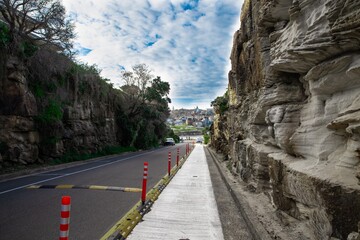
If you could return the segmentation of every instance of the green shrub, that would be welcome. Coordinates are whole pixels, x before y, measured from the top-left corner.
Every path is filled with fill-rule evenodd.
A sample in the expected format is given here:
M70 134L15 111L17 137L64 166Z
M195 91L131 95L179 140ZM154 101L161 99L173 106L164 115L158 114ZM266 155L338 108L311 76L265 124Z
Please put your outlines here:
M46 84L46 88L48 92L55 93L57 89L57 85L53 82L49 82Z
M55 145L57 143L61 140L59 137L53 136L49 138L48 139L46 142L51 145Z
M57 77L57 81L60 87L61 85L61 87L65 86L66 80L66 76L65 76L58 74Z
M135 140L134 145L135 146L140 149L146 149L159 146L158 145L158 140L156 135L154 131L155 129L155 127L151 124L144 124L139 130Z
M203 136L204 140L204 144L208 144L210 139L210 136L208 134L204 134Z
M70 73L75 74L79 73L82 74L91 74L98 75L102 72L101 71L96 64L92 65L90 65L86 63L74 63L74 64L70 70Z
M5 24L0 22L0 47L3 47L7 45L10 41L9 29L8 28Z
M169 136L169 137L173 138L176 143L179 143L180 141L180 137L174 133L175 132L171 130Z
M80 81L78 85L78 90L81 95L84 95L86 91L86 82L84 81Z
M38 83L34 85L33 90L34 96L38 98L43 98L45 96L45 92L43 88L40 84L38 84Z
M228 100L229 98L227 90L223 96L221 96L217 97L214 101L211 102L211 106L215 107L213 108L218 108L221 115L225 113L228 109L229 107Z
M26 42L21 43L19 47L19 52L20 56L24 58L28 58L32 57L39 48L35 45L29 42L25 41Z
M57 87L56 83L49 81L51 82L43 82L36 80L35 83L30 84L30 88L31 88L34 95L36 97L41 99L44 98L47 92L50 93L56 93Z
M60 105L57 101L53 100L50 100L48 104L45 108L43 112L39 115L37 116L37 120L41 122L41 123L50 124L61 120L63 115L62 109Z

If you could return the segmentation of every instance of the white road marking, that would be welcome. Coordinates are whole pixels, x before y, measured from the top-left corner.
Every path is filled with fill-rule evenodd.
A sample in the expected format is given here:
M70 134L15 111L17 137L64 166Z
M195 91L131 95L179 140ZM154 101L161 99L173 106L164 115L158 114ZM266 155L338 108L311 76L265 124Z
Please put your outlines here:
M23 185L19 187L14 188L0 192L0 195L15 191L21 189L25 188L32 185L35 185L53 180L69 176L84 172L86 172L92 170L110 165L116 163L131 159L137 157L149 154L156 151L161 150L159 149L144 153L134 156L129 157L115 161L107 163L97 166L89 168L74 172L60 175L55 177L40 181L34 182L29 184Z

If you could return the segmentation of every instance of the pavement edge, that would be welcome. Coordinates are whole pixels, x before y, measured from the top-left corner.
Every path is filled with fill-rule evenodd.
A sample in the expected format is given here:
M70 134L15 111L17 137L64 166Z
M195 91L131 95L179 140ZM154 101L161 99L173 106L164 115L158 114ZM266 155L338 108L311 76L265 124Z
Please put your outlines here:
M158 198L161 193L169 183L185 162L190 155L193 149L192 147L189 154L180 159L179 166L174 166L171 170L170 176L167 174L147 193L146 198L147 199L144 205L139 201L117 222L114 226L110 228L100 240L124 240L131 232L135 227L142 219L144 215L150 211L151 207Z
M230 184L231 180L224 173L224 169L220 166L219 161L213 152L212 148L206 147L204 148L208 151L219 172L221 177L230 193L234 201L250 232L254 240L270 240L272 239L266 230L256 217L256 215L251 209L247 202L241 198L241 194Z

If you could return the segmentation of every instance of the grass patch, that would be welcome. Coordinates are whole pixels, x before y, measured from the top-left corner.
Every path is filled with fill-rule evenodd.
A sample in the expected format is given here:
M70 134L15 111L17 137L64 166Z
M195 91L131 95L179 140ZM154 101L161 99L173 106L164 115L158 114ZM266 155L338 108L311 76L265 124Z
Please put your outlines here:
M174 132L176 134L189 132L198 131L204 128L197 128L191 125L182 124L184 125L171 126L171 128Z

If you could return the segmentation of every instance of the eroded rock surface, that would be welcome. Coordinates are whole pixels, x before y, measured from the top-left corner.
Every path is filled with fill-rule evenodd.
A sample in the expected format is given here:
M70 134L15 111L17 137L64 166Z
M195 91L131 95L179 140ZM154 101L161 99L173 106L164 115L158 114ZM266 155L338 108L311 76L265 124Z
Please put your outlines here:
M224 149L228 156L232 171L251 186L257 192L267 192L276 209L281 210L299 221L306 222L309 239L346 239L350 233L357 232L360 219L360 70L360 2L356 0L253 0L244 2L241 19L241 28L235 34L231 58L232 68L229 74L229 84L228 88L230 105L225 119L218 117L218 121L226 121L226 123L215 123L214 126L223 126L214 129L214 136L220 136L219 131L230 133L225 139L212 138L212 144L217 147L219 141L228 141L228 149Z
M59 76L54 68L69 68L65 71L70 71L70 61L63 58L53 53L40 58L44 62L37 62L32 65L17 57L1 55L1 63L5 62L0 81L0 167L7 167L12 164L27 164L38 163L67 154L84 154L97 152L106 146L116 145L116 133L114 95L108 88L99 89L99 80L90 75L81 77L74 74L70 77ZM29 77L29 70L35 66L40 75L31 81ZM47 61L52 61L50 68Z

